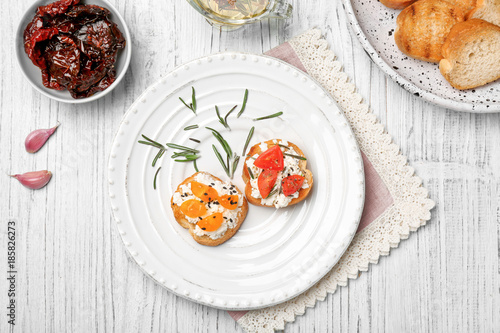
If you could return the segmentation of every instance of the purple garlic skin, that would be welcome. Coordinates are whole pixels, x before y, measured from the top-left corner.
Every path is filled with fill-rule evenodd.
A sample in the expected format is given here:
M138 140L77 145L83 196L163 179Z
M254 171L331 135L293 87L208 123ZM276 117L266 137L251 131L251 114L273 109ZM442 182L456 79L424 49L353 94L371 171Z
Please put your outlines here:
M33 131L26 137L25 144L26 151L29 153L34 153L41 149L42 147L50 137L56 130L60 124L58 123L55 127L48 129L40 129Z
M52 172L45 170L41 171L29 172L22 174L11 175L11 177L16 178L21 184L30 189L34 189L34 190L42 188L47 185L50 180L52 176Z

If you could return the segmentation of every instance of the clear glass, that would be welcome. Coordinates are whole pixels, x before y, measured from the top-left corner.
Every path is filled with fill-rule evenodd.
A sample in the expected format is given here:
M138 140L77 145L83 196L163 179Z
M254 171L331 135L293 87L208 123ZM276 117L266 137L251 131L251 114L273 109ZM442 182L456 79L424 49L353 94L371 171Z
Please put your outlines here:
M244 25L256 22L266 18L272 18L285 19L290 17L292 12L292 7L287 0L187 0L199 13L203 15L212 26L225 30L234 30Z

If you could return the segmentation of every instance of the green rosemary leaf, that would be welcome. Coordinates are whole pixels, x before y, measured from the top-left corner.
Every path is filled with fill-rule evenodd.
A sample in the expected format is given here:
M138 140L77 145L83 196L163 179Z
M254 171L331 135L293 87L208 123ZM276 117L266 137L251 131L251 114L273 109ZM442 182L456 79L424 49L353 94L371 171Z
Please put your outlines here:
M232 150L227 142L222 136L219 132L209 127L205 127L208 129L212 131L212 133L214 136L219 142L225 151L227 155L232 156Z
M240 157L235 153L233 160L232 168L231 173L231 178L233 177L239 163Z
M193 152L183 152L179 153L175 153L170 157L174 159L180 157L186 157L186 158L188 157L199 156L196 154L191 153Z
M255 160L256 158L250 155L246 155L246 157L251 158Z
M185 159L175 159L175 162L190 162L195 160L201 157L198 155L187 155L189 156L185 156Z
M248 145L253 135L255 127L252 127L250 130L246 140L246 143L245 143L243 151L242 156L245 156Z
M145 145L153 146L153 147L161 149L165 149L164 148L163 146L159 146L156 144L146 141L139 140L138 143Z
M156 189L156 182L158 174L161 169L161 167L159 167L155 174L154 179L153 185L154 189L155 191Z
M192 87L192 109L195 114L196 114L197 108L196 96L194 87Z
M199 126L197 125L192 125L185 127L184 130L185 131L191 130L199 128Z
M279 144L277 145L283 148L288 149L289 149L289 147L281 144Z
M214 152L217 158L221 164L224 170L229 177L229 171L222 157L217 149L215 145L212 145Z
M201 141L197 139L193 138L189 138L189 140L190 140L197 143L201 143Z
M251 179L255 179L250 167L247 166L247 169L249 174L251 178Z
M167 147L174 149L182 150L186 151L190 151L194 153L199 153L199 151L195 149L188 147L175 144L171 143L166 143Z
M274 188L272 191L271 191L267 197L268 198L272 196L278 192L278 187L277 189L276 184Z
M192 105L188 105L180 96L179 99L187 108L191 110L196 114L197 113L193 110L193 106Z
M295 155L287 153L283 153L283 155L289 156L300 160L307 160L306 158L298 155Z
M258 118L252 119L255 121L263 120L277 117L281 116L284 113L282 112L277 112L277 113L270 115Z
M246 107L248 96L248 89L245 90L245 91L242 107L238 114L237 113L237 118L239 118L243 112L244 112Z
M225 122L224 117L223 119L220 115L220 112L218 106L216 105L215 107L216 113L220 123L226 128L229 128L227 123Z
M152 167L155 167L157 161L162 157L166 150L162 149L161 148L155 157L152 163Z
M225 123L227 128L230 129L228 122L227 124L227 119L230 114L236 109L237 105L235 105L226 115L224 118L224 123Z
M193 166L196 172L199 172L199 170L197 166L197 160L195 160L197 159L193 160Z
M151 143L159 148L163 148L164 150L164 146L158 142L155 141L151 139L144 135L141 135L142 137Z

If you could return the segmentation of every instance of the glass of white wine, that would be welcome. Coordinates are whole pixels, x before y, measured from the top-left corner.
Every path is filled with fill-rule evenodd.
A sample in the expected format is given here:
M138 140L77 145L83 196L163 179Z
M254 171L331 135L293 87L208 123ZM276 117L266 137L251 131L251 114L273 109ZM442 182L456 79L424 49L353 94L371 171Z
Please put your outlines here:
M256 22L266 18L276 18L285 19L290 17L292 12L292 7L287 0L187 0L197 11L203 15L212 26L225 30L234 30L244 25Z

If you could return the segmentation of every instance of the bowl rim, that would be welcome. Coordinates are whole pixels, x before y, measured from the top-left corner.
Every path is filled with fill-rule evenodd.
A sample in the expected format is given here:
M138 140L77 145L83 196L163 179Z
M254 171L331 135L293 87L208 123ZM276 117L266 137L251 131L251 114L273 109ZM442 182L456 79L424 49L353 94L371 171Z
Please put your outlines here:
M114 19L120 22L124 31L121 31L126 39L126 43L125 47L119 56L125 56L125 60L123 70L118 75L113 83L109 87L102 91L96 93L92 96L80 99L75 99L70 96L67 98L63 98L55 96L49 93L51 89L43 87L42 88L35 84L28 74L20 59L24 56L27 56L24 51L20 52L19 44L25 44L22 37L25 29L24 23L25 19L28 15L34 15L36 9L49 0L36 0L30 5L21 17L16 30L15 31L15 50L18 67L20 68L23 75L31 85L34 88L43 95L59 102L73 104L79 104L91 102L103 97L112 91L121 81L128 70L131 61L132 49L131 36L127 25L124 19L118 10L107 0L99 0L106 4L106 7L114 17Z

